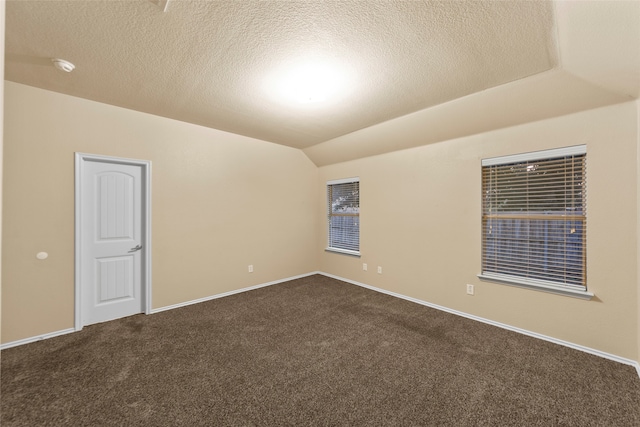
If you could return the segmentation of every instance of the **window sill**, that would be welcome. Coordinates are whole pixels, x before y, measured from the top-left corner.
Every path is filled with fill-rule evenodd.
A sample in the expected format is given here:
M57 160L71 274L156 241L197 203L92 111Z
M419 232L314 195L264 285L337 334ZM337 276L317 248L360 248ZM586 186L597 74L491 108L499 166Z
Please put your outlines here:
M494 282L527 289L540 291L578 298L586 300L591 300L594 296L594 294L580 289L575 289L568 287L529 279L519 278L512 276L488 273L483 273L476 276L480 279L486 281Z
M327 252L332 252L347 255L356 257L360 257L361 256L359 251L355 251L337 248L328 247L324 249Z

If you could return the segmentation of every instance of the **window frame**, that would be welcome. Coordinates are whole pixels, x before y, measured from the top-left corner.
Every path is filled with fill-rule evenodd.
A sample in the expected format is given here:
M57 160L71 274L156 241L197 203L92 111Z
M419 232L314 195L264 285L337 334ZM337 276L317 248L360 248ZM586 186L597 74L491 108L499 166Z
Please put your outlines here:
M348 255L359 257L361 256L360 249L360 199L359 195L360 185L360 181L359 177L347 178L327 181L325 190L327 206L327 244L325 251ZM358 250L354 250L335 246L332 246L332 217L345 216L344 214L336 214L332 212L332 196L333 186L345 184L358 184L358 214L349 214L349 216L357 216L357 246Z
M490 271L485 271L486 252L486 227L487 215L485 209L485 194L487 190L484 177L485 170L492 167L520 163L551 160L566 157L583 155L585 164L587 152L586 145L575 146L490 158L482 159L481 163L482 181L481 224L481 273L477 276L482 280L569 296L585 299L590 299L595 295L587 290L586 273L587 264L586 260L587 246L586 239L587 223L586 200L581 204L583 221L582 226L583 240L582 255L583 259L582 266L584 277L584 286L556 281ZM523 214L523 220L531 221L534 213ZM586 167L583 175L585 193L582 199L586 199ZM529 200L530 195L526 192L525 197ZM570 217L562 221L571 221Z

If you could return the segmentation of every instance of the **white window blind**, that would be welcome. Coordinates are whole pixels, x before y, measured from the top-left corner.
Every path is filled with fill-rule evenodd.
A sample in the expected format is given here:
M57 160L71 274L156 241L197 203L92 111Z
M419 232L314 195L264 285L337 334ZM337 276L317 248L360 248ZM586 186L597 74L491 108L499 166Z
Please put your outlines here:
M360 211L359 200L359 178L351 178L342 180L330 181L327 184L328 206L328 249L348 253L359 254L359 215Z
M586 145L568 148L493 159L483 160L482 177L483 198L482 221L482 275L508 279L530 285L563 287L586 292Z

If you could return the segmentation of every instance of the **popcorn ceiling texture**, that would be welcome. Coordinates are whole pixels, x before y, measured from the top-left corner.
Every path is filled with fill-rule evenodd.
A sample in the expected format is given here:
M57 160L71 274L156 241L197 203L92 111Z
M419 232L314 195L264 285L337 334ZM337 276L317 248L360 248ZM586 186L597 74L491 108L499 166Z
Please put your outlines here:
M550 69L556 65L551 4L544 2L462 2L352 1L340 2L172 1L164 14L152 1L27 2L7 3L7 75L8 80L301 148L390 119ZM351 68L356 76L348 97L339 103L313 110L279 104L264 95L264 76L291 60L322 55ZM34 60L61 57L73 62L77 68L73 74L63 76L51 67L33 65Z
M170 1L164 14L156 1L38 1L6 2L6 79L20 83L300 148L318 165L326 164L461 136L624 101L637 97L640 90L640 7L638 2L361 1ZM294 63L311 58L323 58L349 69L354 79L335 101L306 105L287 104L271 95L269 77L280 74ZM413 130L425 138L386 138L363 148L349 142L350 133L417 112L414 120L424 124ZM71 75L58 72L50 65L52 56L67 59L78 67Z

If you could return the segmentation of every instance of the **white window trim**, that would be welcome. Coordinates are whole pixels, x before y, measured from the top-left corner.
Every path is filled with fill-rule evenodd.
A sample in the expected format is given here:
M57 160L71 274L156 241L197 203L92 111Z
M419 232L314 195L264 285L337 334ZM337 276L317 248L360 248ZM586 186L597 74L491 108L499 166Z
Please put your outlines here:
M358 257L362 256L361 255L360 251L356 251L328 246L325 249L326 252L330 252ZM327 181L325 187L325 196L326 194L326 190L329 186L339 184L344 184L351 183L360 182L359 177L353 177L349 178L331 180ZM359 228L358 232L361 230ZM328 236L329 231L327 231Z
M327 247L326 246L325 251L348 255L357 257L361 257L361 253L358 251L354 251L338 248L331 247Z
M497 273L484 271L476 276L482 280L528 289L546 292L588 300L592 299L595 295L582 286L566 285L559 285L554 282ZM481 162L482 167L529 161L542 160L557 157L561 157L573 155L586 155L587 151L587 145L572 146L533 152L523 153L484 159Z
M340 184L352 183L356 182L360 182L360 181L359 177L351 177L353 178L348 178L333 180L327 181L326 186Z
M570 285L558 285L552 282L527 278L519 278L514 276L496 273L486 272L477 275L478 278L485 281L495 282L512 286L551 293L583 299L589 300L593 298L594 294L585 290L580 287L574 287Z
M560 148L512 155L483 159L482 160L482 167L521 162L528 161L542 160L557 157L561 157L573 155L579 155L586 154L587 145L578 145L576 146L564 147Z

